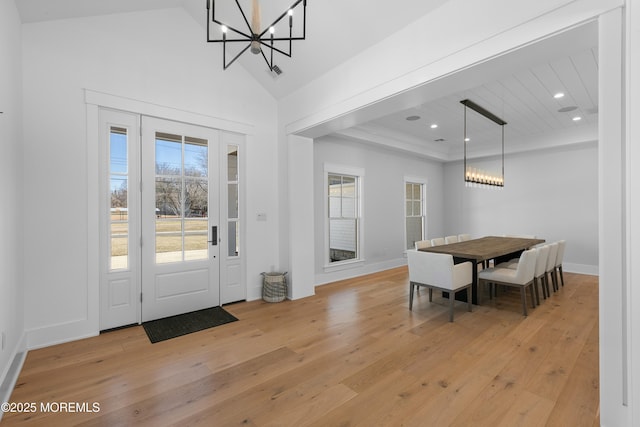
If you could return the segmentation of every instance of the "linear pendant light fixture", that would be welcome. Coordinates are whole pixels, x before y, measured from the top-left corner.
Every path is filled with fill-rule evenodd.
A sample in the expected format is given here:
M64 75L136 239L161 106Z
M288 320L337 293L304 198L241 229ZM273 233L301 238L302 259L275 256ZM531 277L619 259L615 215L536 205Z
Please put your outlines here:
M216 16L216 0L207 0L207 42L223 43L223 66L225 70L239 58L245 51L249 50L254 54L261 54L271 71L274 71L273 56L274 51L288 57L292 57L292 40L304 40L306 36L306 10L307 0L298 0L275 20L271 25L261 29L259 0L252 0L252 18L250 23L238 0L234 0L247 27L244 31L220 21ZM302 3L303 8L302 19L302 37L293 37L293 19L294 9ZM243 42L248 44L233 58L227 63L226 42ZM275 36L276 26L288 15L289 33L288 37ZM221 38L212 38L211 24L217 24L221 33ZM273 44L277 42L288 42L288 51L278 48ZM269 60L263 50L269 48ZM227 33L233 33L232 37L227 37Z
M504 125L508 124L503 120L494 114L470 100L466 99L459 102L465 106L464 113L464 179L467 186L491 188L504 188ZM501 169L500 173L489 173L483 170L468 166L467 161L467 144L469 140L467 133L467 108L471 109L488 119L498 124L501 128Z

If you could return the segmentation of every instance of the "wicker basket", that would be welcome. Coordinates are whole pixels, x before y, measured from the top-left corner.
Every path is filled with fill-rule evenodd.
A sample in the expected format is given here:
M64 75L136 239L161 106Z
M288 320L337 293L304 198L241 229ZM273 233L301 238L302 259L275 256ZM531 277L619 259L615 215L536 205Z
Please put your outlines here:
M281 302L286 298L287 294L286 271L285 273L277 272L263 272L263 300L267 302Z

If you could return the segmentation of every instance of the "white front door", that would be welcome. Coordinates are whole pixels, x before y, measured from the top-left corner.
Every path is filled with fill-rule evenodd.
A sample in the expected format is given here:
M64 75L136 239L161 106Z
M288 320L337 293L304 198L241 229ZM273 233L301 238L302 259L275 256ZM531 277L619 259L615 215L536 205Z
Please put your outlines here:
M220 263L219 182L219 131L187 124L147 117L142 117L141 179L142 291L141 320L146 321L220 305L219 279Z

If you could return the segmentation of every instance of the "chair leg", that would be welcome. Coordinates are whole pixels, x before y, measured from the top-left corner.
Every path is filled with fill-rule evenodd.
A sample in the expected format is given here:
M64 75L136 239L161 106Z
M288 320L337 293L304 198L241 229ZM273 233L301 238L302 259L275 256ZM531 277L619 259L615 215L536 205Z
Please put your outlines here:
M536 307L536 297L535 292L533 286L532 288L533 283L532 283L529 285L531 296L532 309ZM539 299L537 302L537 305L539 305Z
M527 315L526 300L526 294L525 287L523 286L520 287L521 294L522 306L523 310L523 314L526 318Z
M409 303L409 307L410 311L412 310L412 306L414 294L414 285L411 281L409 284L410 290Z
M467 293L468 311L471 312L472 310L472 289L470 285L468 288L467 286Z
M535 279L534 277L534 282L537 290L538 289L538 284L542 292L543 299L546 299L547 298L544 286L544 284L541 278L536 277Z
M551 272L547 271L545 274L545 277L546 275L548 282L550 279L551 283L551 286L555 294L556 290L557 292L556 285L553 274Z
M454 310L454 302L455 292L449 292L449 322L453 322Z
M561 283L561 286L564 287L564 283L562 267L561 265L555 267L556 281L557 283Z
M546 273L544 273L542 278L546 292L547 296L550 297L550 291L548 279Z
M537 280L538 279L534 278L532 284L533 289L532 290L532 294L535 294L535 299L536 305L540 305L540 301L539 292L537 284Z
M432 302L433 289L431 288L429 288L429 302Z

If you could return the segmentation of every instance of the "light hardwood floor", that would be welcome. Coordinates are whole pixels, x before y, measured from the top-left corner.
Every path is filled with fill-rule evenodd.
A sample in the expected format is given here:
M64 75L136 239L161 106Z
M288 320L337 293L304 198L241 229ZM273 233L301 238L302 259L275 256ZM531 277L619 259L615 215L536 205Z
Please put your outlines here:
M430 304L426 290L417 294L412 313L408 309L408 281L406 267L318 287L316 297L273 304L256 301L225 306L240 321L151 345L140 325L79 341L29 352L11 402L98 402L100 411L93 413L6 413L1 427L19 425L68 426L75 425L130 426L134 425L289 426L599 426L598 333L598 277L564 273L566 285L523 318L517 290L507 291L468 314L465 303L457 303L454 323L448 323L446 300L436 296Z

